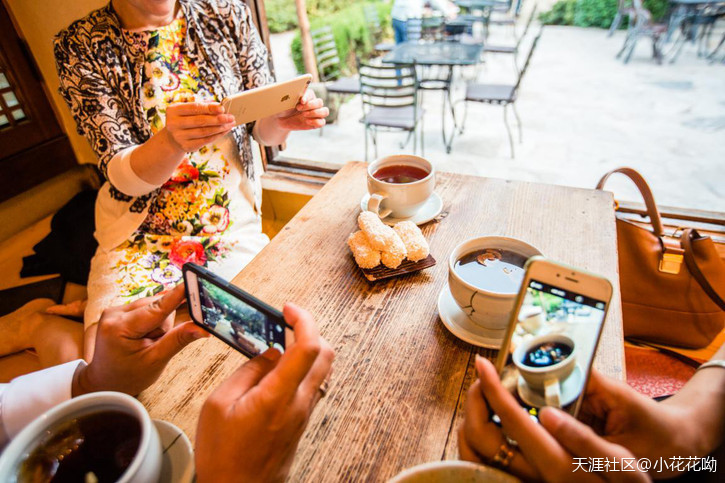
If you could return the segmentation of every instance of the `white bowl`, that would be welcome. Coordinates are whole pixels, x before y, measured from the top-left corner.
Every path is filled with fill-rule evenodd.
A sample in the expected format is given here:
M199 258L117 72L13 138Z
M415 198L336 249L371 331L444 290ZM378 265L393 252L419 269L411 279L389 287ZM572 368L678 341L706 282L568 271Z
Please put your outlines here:
M478 250L489 248L510 250L529 258L536 255L542 255L538 249L520 240L508 237L498 236L485 236L468 240L460 244L454 249L449 258L449 270L448 279L451 292L457 304L469 317L476 324L486 329L493 330L502 330L507 327L510 315L513 309L518 290L512 293L503 293L491 292L475 286L462 279L454 270L456 262L465 255Z
M391 479L388 483L503 483L519 482L519 480L513 476L500 470L491 467L470 462L450 460L452 461L437 461L423 464L407 469Z
M15 482L20 464L34 450L40 439L47 431L60 423L87 414L107 410L119 410L135 417L141 423L141 436L138 449L132 462L117 483L150 483L159 481L162 464L162 450L159 435L148 413L140 402L130 396L115 392L97 392L78 397L65 402L41 415L21 431L6 448L0 457L0 482Z
M544 388L547 380L555 379L562 383L573 371L576 366L576 344L571 338L563 334L547 334L532 338L518 345L512 356L513 361L522 376L531 387L540 390ZM572 348L572 352L563 360L550 366L540 367L533 367L522 363L527 352L534 347L549 342L554 342L564 344Z

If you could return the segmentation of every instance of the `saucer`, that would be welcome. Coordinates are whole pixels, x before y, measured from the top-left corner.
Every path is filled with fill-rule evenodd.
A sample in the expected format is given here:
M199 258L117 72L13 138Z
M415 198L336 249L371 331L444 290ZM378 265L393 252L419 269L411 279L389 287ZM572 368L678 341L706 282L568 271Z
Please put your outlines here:
M575 401L583 389L583 373L577 364L571 374L560 384L561 396L560 407L565 407ZM535 390L531 389L525 382L522 376L519 375L518 384L518 392L521 399L527 404L534 407L542 407L547 406L544 395Z
M159 483L192 483L194 476L194 457L193 448L190 441L183 431L174 425L168 422L160 420L152 420L159 434L162 447L162 468Z
M447 283L439 295L438 304L438 308L440 319L448 330L455 336L464 341L476 346L493 349L500 349L504 339L506 330L505 329L497 330L486 329L474 323L456 303Z
M393 225L402 221L412 221L417 225L422 225L432 220L441 213L443 206L443 202L441 198L437 193L433 192L415 215L405 218L394 218L389 216L385 218L381 219L386 225ZM362 211L367 211L367 207L370 196L367 192L363 197L360 204Z

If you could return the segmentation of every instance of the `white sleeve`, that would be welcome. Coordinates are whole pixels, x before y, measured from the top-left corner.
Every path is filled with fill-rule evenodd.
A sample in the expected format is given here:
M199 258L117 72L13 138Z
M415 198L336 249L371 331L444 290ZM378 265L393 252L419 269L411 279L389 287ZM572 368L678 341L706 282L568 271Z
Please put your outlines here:
M8 384L0 385L0 448L21 431L24 427L46 411L71 398L72 383L75 372L80 365L87 365L81 359L52 367L15 378Z
M132 146L119 152L112 157L107 166L107 174L110 184L120 192L129 196L137 197L145 195L162 186L149 183L139 177L131 166L130 162L131 154L138 146Z

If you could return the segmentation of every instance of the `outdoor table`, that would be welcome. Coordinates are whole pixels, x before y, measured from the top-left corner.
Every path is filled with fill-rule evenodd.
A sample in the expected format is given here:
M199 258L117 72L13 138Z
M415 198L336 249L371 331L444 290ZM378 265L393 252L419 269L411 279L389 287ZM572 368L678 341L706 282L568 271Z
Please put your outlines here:
M437 264L421 272L373 284L368 282L355 264L346 244L348 235L356 230L361 198L366 192L366 164L357 162L345 165L232 282L276 308L291 300L311 312L336 353L329 394L319 402L299 446L290 477L291 481L384 481L404 469L428 461L458 458L457 436L468 386L475 380L474 354L479 353L493 359L497 351L480 349L463 342L449 333L437 316L437 298L447 282L447 258L457 244L471 237L496 234L520 238L539 248L547 256L606 276L613 283L614 293L594 366L613 378L623 379L623 343L613 199L609 192L437 172L436 191L444 201L443 214L422 228ZM152 416L179 426L194 442L200 406L212 391L247 359L214 337L192 343L171 361L158 382L139 396Z
M440 90L444 92L444 100L442 108L442 131L443 141L447 152L450 153L457 126L455 111L451 96L452 69L456 66L467 66L474 65L480 62L483 44L479 43L468 44L459 42L405 42L398 45L381 59L384 63L401 64L410 64L414 62L420 66L440 66L445 68L444 74L433 80L423 78L419 80L419 87L424 90ZM445 117L448 109L453 119L453 128L449 137L446 131Z

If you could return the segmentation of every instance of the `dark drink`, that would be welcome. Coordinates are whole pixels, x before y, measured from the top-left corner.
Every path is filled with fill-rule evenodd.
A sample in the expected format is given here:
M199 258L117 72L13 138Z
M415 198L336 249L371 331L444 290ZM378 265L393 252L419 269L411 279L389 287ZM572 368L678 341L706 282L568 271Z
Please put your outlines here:
M489 292L502 293L517 293L524 276L523 266L527 260L527 257L511 250L501 249L483 249L466 254L455 263L454 270L461 279L473 286Z
M530 367L548 367L563 361L572 353L573 348L566 344L558 342L545 342L527 351L524 357L523 364Z
M88 414L63 422L51 429L40 443L20 465L19 481L44 482L79 482L88 481L88 475L93 474L99 483L114 482L120 478L134 459L139 447L141 435L141 426L139 421L131 415L120 411L108 410Z
M413 165L390 165L379 168L373 175L373 177L380 181L397 184L411 183L426 178L430 173L424 169Z

